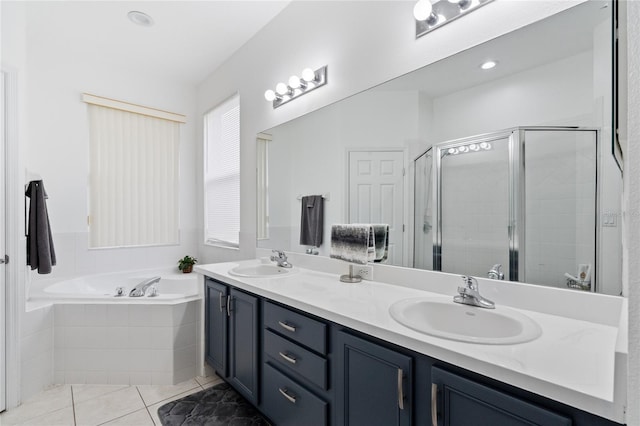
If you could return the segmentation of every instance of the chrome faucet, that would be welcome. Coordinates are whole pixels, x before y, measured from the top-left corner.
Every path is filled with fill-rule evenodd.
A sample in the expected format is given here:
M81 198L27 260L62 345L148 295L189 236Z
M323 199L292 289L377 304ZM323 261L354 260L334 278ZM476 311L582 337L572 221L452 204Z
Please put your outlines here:
M143 281L135 286L130 292L128 297L141 297L145 295L147 288L161 280L161 277L157 276Z
M292 268L293 265L288 262L288 259L284 251L274 249L274 250L271 251L276 254L272 256L271 255L270 260L276 262L279 267L290 268Z
M461 276L465 285L457 288L459 295L454 296L454 302L468 305L490 309L495 309L495 303L481 296L479 292L479 287L475 278L468 276Z
M504 280L504 274L502 270L502 265L500 264L495 264L489 271L487 275L488 278L493 279L500 280Z

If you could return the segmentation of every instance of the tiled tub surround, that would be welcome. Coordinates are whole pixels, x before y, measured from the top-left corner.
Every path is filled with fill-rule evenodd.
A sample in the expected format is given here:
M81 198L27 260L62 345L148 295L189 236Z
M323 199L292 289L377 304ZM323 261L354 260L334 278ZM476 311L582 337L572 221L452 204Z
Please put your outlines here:
M460 275L447 274L374 264L373 277L378 281L364 281L358 284L341 284L337 274L346 272L347 263L319 257L292 254L288 257L298 269L298 273L274 278L240 278L229 275L228 270L240 264L249 264L257 260L196 266L196 271L257 295L273 300L409 349L623 424L626 401L627 315L626 299L589 293L478 278L482 295L496 302L496 307L505 306L521 311L539 324L543 334L535 341L512 345L482 345L446 340L415 332L394 321L388 313L391 304L403 299L432 296L452 298L460 284Z
M46 312L52 320L48 330L53 349L49 354L49 370L54 384L111 384L134 385L164 385L175 384L194 377L201 369L197 367L199 340L201 297L198 293L197 276L161 270L145 270L83 277L67 280L43 280L32 283L26 317L40 317ZM125 286L125 295L140 280L154 276L163 276L157 287L160 294L156 297L114 297L115 287ZM28 342L23 338L24 353L29 354ZM23 397L33 393L23 391Z
M175 384L196 376L197 342L197 313L200 309L200 300L171 305L136 304L56 304L54 318L54 384L113 384L144 385Z

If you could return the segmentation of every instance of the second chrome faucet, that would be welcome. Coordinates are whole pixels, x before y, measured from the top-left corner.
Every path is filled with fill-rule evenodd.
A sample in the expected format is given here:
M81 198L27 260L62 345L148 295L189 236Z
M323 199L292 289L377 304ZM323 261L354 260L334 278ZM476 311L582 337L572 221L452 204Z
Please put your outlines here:
M458 295L454 296L454 302L468 305L490 309L495 309L495 303L481 296L479 292L479 288L476 278L469 276L461 276L465 285L458 287Z

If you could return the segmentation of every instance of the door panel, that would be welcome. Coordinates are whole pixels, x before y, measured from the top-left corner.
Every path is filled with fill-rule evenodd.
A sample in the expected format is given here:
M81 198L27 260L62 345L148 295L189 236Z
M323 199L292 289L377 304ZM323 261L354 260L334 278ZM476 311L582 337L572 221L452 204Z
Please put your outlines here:
M259 328L258 299L255 297L231 288L230 293L231 300L229 305L231 310L229 330L230 348L229 355L231 360L229 373L230 379L235 386L247 399L255 404L258 404L258 377L259 345L258 332Z
M354 151L349 153L349 223L382 223L389 224L389 254L386 263L396 265L403 265L404 235L403 225L404 213L404 153L400 151Z
M378 426L410 426L412 421L412 358L365 340L340 332L338 336L337 350L339 354L336 367L337 422L338 426L358 426L363 425Z
M5 228L6 224L5 209L5 196L6 192L5 183L6 178L5 174L8 167L6 167L6 148L7 144L6 135L6 122L5 124L7 106L5 86L5 72L0 72L0 104L2 107L0 111L0 135L2 135L0 143L0 165L2 165L0 173L0 318L2 318L2 324L5 324L6 312L6 267L4 263L4 258L6 251L6 235ZM0 329L0 412L6 408L6 332L4 325Z
M228 344L227 327L228 319L226 307L228 287L206 278L205 295L205 299L207 306L205 310L207 314L205 321L205 331L206 349L205 358L208 364L215 369L218 374L223 377L228 377L227 364L227 350Z

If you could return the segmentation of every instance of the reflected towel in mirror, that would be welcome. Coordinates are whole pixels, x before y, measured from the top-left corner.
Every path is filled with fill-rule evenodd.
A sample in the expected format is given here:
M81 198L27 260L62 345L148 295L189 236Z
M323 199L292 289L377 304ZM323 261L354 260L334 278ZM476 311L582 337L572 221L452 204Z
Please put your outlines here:
M375 259L375 243L373 227L369 224L337 224L332 226L331 231L331 240L330 257L343 260L354 263L365 264Z
M301 203L301 217L300 240L300 244L318 247L322 244L323 232L323 204L324 200L322 195L302 196Z
M389 224L372 224L374 234L375 246L375 257L374 262L378 263L383 261L387 259L388 255L389 235Z

